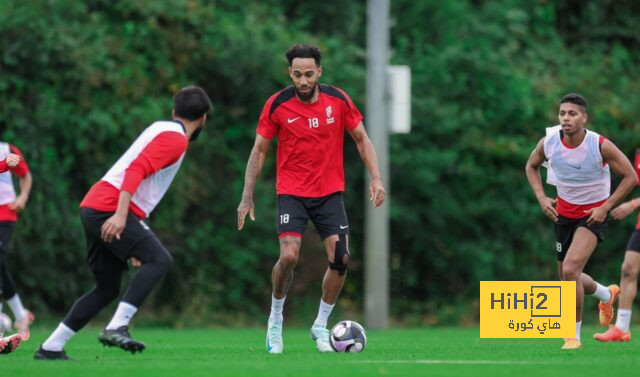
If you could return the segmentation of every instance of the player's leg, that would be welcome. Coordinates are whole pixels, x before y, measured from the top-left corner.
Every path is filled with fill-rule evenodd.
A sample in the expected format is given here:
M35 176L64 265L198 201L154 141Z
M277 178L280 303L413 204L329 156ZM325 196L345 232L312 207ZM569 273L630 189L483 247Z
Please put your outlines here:
M621 290L618 308L618 312L616 322L614 326L610 326L608 330L604 333L594 334L594 338L598 340L607 342L614 341L631 341L631 335L629 329L632 310L632 305L637 293L637 281L640 268L640 231L635 230L632 235L628 244L621 270L621 279L620 286Z
M7 249L15 229L15 222L5 221L0 223L0 258L5 263L0 263L0 291L2 291L2 297L11 309L15 318L14 324L23 341L30 339L29 327L35 318L33 314L23 306L20 296L17 293L15 284L7 267L6 259Z
M278 228L280 251L279 258L272 271L272 301L267 330L266 345L268 353L281 353L283 349L282 331L283 327L283 308L288 290L292 282L294 269L298 262L302 236L309 218L308 212L300 198L287 195L278 195Z
M88 254L87 261L94 277L95 287L75 302L68 314L34 354L35 359L68 359L64 349L66 342L82 328L102 309L118 297L120 289L122 271L127 270L127 265L108 250L100 238L101 226L111 214L84 208L81 211L81 218L87 241Z
M133 276L125 293L109 323L99 336L99 341L106 346L115 346L134 353L145 349L145 345L141 342L134 340L129 333L129 324L137 311L154 288L169 271L173 263L173 258L169 252L144 222L134 219L134 221L127 225L120 239L129 242L122 244L115 243L108 244L109 249L116 255L125 256L125 260L132 257L137 259L143 264ZM135 245L133 248L126 245Z
M94 288L76 301L69 312L63 320L34 354L34 358L39 359L66 359L68 358L64 350L65 344L81 329L105 307L119 296L122 269L115 269L98 271L94 269L93 273L96 285ZM108 255L107 251L103 250L104 255Z
M562 275L565 281L576 281L576 339L580 341L580 333L582 321L582 313L584 298L584 288L582 282L582 271L591 255L595 249L598 239L594 233L585 227L580 226L575 230L571 244L568 249L565 257L562 263ZM581 344L576 344L576 347L568 347L566 343L564 349L580 348Z
M310 211L312 219L322 238L329 264L323 279L322 290L322 297L319 305L318 314L311 328L311 338L316 341L317 349L321 352L333 352L329 342L329 331L327 327L328 319L334 307L346 279L346 274L350 256L348 242L348 221L341 193L336 193L323 198Z
M283 330L283 309L287 293L293 280L293 272L299 258L299 254L301 243L301 235L283 235L279 238L280 248L280 256L273 269L271 278L272 282L272 292L271 309L268 321L266 343L266 348L269 353L282 353L283 349L282 328Z

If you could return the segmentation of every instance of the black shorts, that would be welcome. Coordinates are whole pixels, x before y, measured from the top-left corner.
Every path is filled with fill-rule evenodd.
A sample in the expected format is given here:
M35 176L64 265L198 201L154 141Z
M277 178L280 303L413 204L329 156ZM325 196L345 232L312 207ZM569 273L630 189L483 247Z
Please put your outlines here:
M12 236L16 226L16 222L12 221L0 221L0 253L4 254L7 252L9 243L10 243Z
M632 234L628 242L626 250L631 251L640 252L640 231L636 229Z
M609 217L608 216L602 224L587 225L586 222L589 216L577 219L568 218L562 216L558 216L558 220L555 224L556 238L556 248L558 261L563 261L574 237L575 232L578 227L585 227L597 236L598 242L604 241L604 234L608 226Z
M138 257L137 253L133 253L134 247L149 239L155 244L162 246L160 242L150 228L141 220L132 214L128 214L127 221L119 240L114 238L112 242L108 243L104 242L101 238L101 229L102 225L107 219L113 215L113 212L105 212L87 208L81 208L81 217L87 240L88 255L87 260L92 272L117 271L128 270L127 260L132 257Z
M349 227L346 213L343 201L343 192L338 192L323 197L315 198L300 197L291 195L278 195L278 234L281 236L287 233L303 234L306 228L309 219L313 222L322 239L333 235L349 233Z

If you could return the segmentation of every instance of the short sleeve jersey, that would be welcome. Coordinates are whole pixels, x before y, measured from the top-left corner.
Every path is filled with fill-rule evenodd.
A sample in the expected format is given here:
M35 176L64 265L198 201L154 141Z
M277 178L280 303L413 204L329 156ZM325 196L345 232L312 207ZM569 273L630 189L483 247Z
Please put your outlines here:
M271 140L274 136L278 137L276 179L276 193L307 197L321 197L344 190L345 185L343 163L344 132L354 130L362 120L362 115L345 92L338 88L327 85L319 84L320 93L316 102L310 103L301 102L295 95L294 87L290 86L275 94L268 99L262 111L257 128L257 134Z

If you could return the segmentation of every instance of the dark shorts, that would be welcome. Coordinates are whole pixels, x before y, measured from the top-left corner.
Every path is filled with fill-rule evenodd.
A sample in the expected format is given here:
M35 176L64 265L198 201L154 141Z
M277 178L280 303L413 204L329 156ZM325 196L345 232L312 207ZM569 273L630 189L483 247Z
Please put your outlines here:
M87 240L88 255L87 260L92 272L117 271L128 270L127 260L133 256L141 260L140 246L145 245L145 249L164 248L150 228L141 220L132 214L128 213L127 222L119 240L115 239L109 243L104 242L101 238L101 229L102 225L107 219L113 215L113 212L103 212L88 208L81 208L81 217Z
M636 229L632 234L628 242L626 250L631 251L640 252L640 231Z
M601 224L587 226L586 222L589 216L577 219L573 219L561 216L558 216L558 220L555 224L556 238L556 248L558 261L563 261L570 246L577 228L582 227L586 228L596 235L598 242L604 241L604 234L608 226L609 218L608 218Z
M12 238L12 236L16 226L16 222L12 221L0 221L0 253L4 254L8 251L8 246Z
M343 201L343 192L338 192L323 197L315 198L308 198L289 195L278 195L278 212L279 216L277 229L280 236L290 233L294 233L301 236L304 232L306 228L308 220L313 222L322 239L333 235L349 233L349 227L346 213Z

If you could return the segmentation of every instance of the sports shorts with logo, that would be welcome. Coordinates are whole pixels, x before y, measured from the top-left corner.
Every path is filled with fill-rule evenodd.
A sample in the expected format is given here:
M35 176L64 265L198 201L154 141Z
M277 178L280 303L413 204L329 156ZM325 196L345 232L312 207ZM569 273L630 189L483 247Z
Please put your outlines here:
M132 257L143 260L148 255L165 249L164 248L151 229L140 219L129 212L125 227L119 239L114 238L109 244L101 239L101 228L104 222L115 213L99 211L89 208L81 208L81 218L86 235L88 252L87 260L92 272L117 271L128 270L127 260Z
M598 242L604 241L604 234L608 226L609 217L608 216L602 224L597 224L587 225L588 216L577 219L568 218L563 216L558 216L558 220L555 224L556 238L556 244L557 258L559 261L563 261L570 246L577 228L584 227L591 231L597 238Z
M628 242L626 250L638 252L640 252L640 230L635 229Z
M293 233L301 236L304 232L306 228L308 220L313 222L322 239L332 235L343 234L349 234L349 227L346 213L343 201L343 192L337 192L326 196L315 198L302 197L284 194L278 196L278 234L281 236Z

